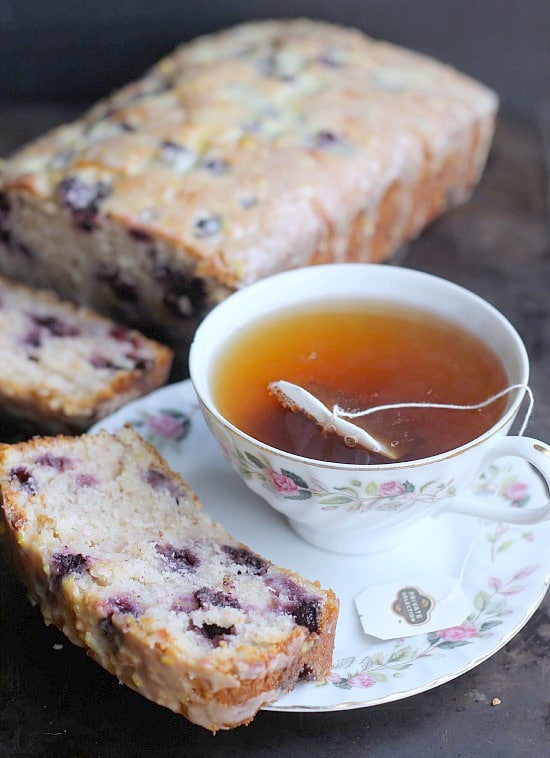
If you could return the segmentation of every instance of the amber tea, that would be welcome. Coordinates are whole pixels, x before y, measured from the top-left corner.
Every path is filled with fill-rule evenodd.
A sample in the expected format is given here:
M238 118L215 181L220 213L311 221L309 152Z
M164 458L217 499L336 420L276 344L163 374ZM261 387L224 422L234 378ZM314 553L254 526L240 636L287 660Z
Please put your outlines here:
M276 312L256 321L236 335L218 356L213 375L213 394L220 412L234 425L254 438L275 448L312 459L357 465L387 463L388 459L357 447L350 447L341 437L323 432L314 422L303 415L284 408L268 391L268 383L283 379L306 388L329 406L337 404L346 410L361 410L384 404L418 402L469 405L482 402L507 386L508 378L500 358L479 338L462 327L429 312L378 303L331 302ZM506 404L506 398L500 398L485 408L476 410L413 408L382 411L354 420L370 432L390 440L401 462L423 458L454 449L484 433L501 417Z

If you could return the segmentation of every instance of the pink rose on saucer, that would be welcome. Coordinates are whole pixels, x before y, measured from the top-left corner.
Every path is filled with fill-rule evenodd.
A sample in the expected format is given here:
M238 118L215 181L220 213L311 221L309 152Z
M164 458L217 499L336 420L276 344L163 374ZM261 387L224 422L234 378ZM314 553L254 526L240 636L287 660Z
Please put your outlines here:
M438 631L437 634L441 640L452 642L456 642L479 636L479 629L473 624L465 622L463 624Z
M349 685L353 687L368 688L376 684L376 680L371 676L365 673L360 672L351 677L347 680Z
M528 493L528 487L525 483L517 482L508 485L504 490L502 494L513 502L521 501Z
M161 413L154 415L150 415L147 420L147 425L151 432L165 439L178 439L184 436L186 430L181 418L178 418L170 414Z

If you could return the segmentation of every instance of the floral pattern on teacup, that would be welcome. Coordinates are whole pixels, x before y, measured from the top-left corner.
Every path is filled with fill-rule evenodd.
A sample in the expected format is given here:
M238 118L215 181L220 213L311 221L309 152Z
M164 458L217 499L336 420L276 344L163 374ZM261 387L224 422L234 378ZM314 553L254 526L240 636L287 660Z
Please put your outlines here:
M469 592L471 613L461 624L440 631L381 643L365 636L364 644L356 644L350 649L338 650L331 675L318 683L302 683L295 692L305 691L307 707L317 710L318 697L310 692L318 689L323 711L327 702L330 709L381 702L390 702L396 696L415 692L457 675L463 662L463 670L488 657L513 635L528 618L530 603L540 602L540 582L547 588L548 576L541 578L541 569L547 571L547 557L544 548L547 532L543 524L532 527L493 523L480 525L481 536L475 553L484 570L482 579L468 575L474 584ZM141 402L137 407L132 404L123 413L115 414L107 428L116 429L126 423L132 423L155 444L176 457L185 451L188 444L195 448L194 433L199 430L203 419L193 418L197 408L194 393L186 392L183 397L171 390L170 401ZM509 504L522 509L538 491L538 482L525 467L500 461L483 472L471 488L476 495L492 497L496 494ZM147 417L172 416L177 420L183 402L184 414L193 421L188 424L181 418L182 425L189 432L181 437L171 420L147 423ZM304 487L283 471L275 471L274 484L295 493ZM211 429L221 445L226 461L235 463L236 458L230 440L220 440L219 430ZM532 542L535 560L525 559L530 552ZM295 710L292 700L289 706L283 705L282 710ZM533 564L538 560L541 564L536 571ZM531 483L536 487L531 495ZM208 416L203 420L210 426Z
M408 480L402 481L391 479L381 483L371 480L364 483L357 479L350 479L346 486L329 487L317 478L312 478L309 482L296 473L288 469L274 469L266 456L235 450L231 458L245 480L257 479L268 490L286 500L304 500L316 497L323 511L342 509L348 512L386 511L401 512L420 502L430 504L441 498L455 495L453 480L442 482L431 480L420 486L416 486Z

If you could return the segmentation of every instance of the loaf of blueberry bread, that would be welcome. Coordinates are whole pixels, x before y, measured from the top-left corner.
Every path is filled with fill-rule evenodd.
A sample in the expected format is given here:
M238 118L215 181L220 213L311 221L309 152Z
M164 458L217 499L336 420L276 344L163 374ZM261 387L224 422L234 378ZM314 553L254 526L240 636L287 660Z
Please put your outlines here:
M39 606L47 623L55 623L75 644L84 646L92 658L134 690L213 731L248 723L259 709L293 687L299 678L311 679L326 676L330 668L338 608L334 593L274 565L237 541L201 511L199 501L186 484L135 431L127 427L114 436L104 431L76 437L39 438L0 448L0 477L5 541L16 568Z
M82 430L130 400L164 384L171 366L172 352L169 348L117 324L82 307L78 307L45 290L37 290L0 277L0 411L27 417L40 429L73 431Z
M480 176L492 138L497 101L494 92L449 67L424 56L370 38L356 30L308 20L252 22L184 44L137 80L97 104L77 121L56 129L12 155L5 163L0 180L0 270L26 281L47 283L61 293L146 329L152 322L180 341L192 332L202 314L231 291L280 270L317 263L384 260L446 208L465 199Z

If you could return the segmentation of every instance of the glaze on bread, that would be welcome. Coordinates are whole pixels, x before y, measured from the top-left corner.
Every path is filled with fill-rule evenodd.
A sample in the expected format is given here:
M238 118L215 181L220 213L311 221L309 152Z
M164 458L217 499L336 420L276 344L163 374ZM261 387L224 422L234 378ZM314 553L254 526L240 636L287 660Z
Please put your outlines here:
M300 677L311 679L329 674L338 607L334 593L274 565L234 539L200 510L200 503L180 476L168 469L161 456L134 431L127 427L114 436L106 432L78 437L39 438L0 449L0 480L7 547L14 563L47 622L57 625L73 643L84 646L91 657L137 692L211 730L227 729L251 721L258 709L292 688Z
M0 184L0 269L16 278L47 285L101 311L136 324L176 327L176 340L190 334L205 311L235 289L282 270L316 263L384 260L445 209L467 198L482 171L493 132L497 98L489 89L445 65L421 55L368 37L356 30L306 20L252 22L184 44L137 80L95 105L81 119L54 130L6 160Z

